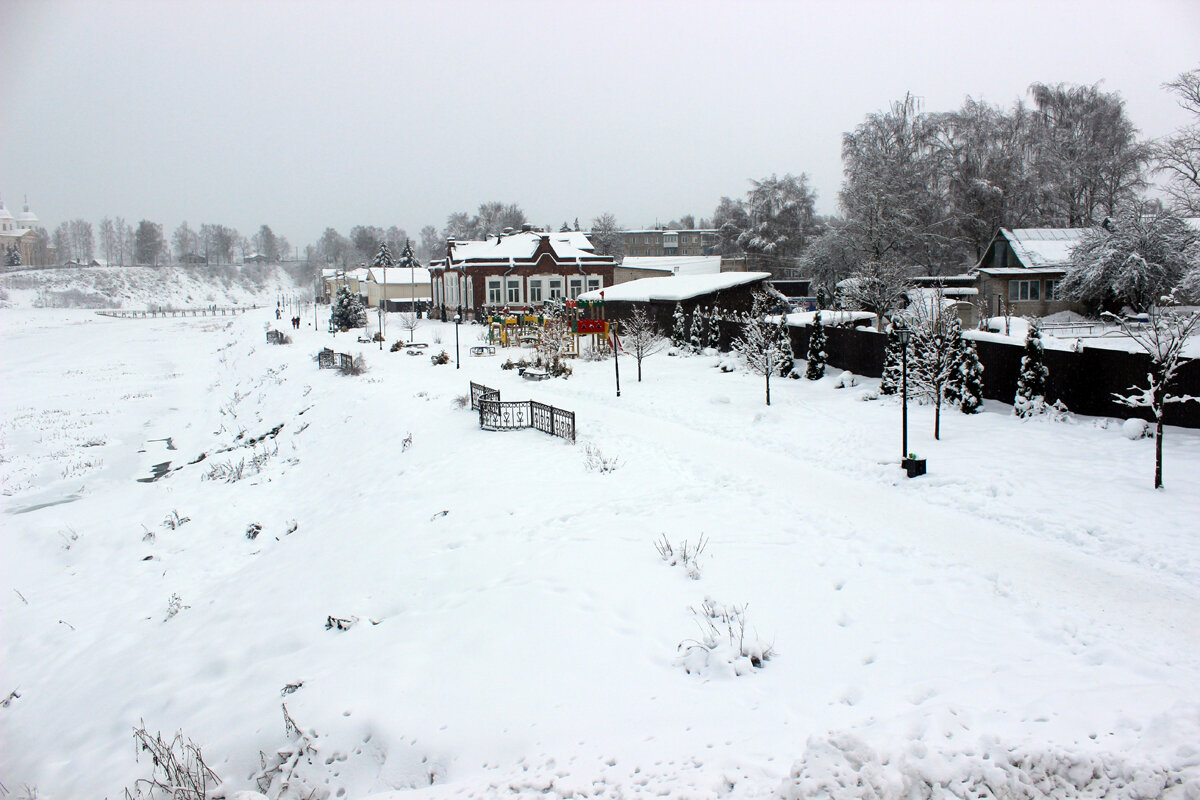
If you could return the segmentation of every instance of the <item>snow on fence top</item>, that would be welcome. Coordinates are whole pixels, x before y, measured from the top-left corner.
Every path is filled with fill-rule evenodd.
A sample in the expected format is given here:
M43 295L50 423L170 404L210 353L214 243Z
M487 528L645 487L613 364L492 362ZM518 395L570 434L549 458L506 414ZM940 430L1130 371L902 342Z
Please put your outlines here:
M590 301L603 300L617 302L681 301L714 292L764 280L771 276L765 272L727 272L727 273L646 278L636 280L581 294L579 299Z

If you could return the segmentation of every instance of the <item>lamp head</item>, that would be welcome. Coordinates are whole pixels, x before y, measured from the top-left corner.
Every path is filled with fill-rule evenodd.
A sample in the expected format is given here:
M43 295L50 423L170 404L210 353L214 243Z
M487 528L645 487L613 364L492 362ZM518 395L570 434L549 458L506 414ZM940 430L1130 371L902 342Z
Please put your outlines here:
M456 324L460 323L461 319L461 315L457 314L454 317L454 321Z
M907 346L909 342L911 334L910 330L903 327L899 329L898 334L899 340L902 346Z

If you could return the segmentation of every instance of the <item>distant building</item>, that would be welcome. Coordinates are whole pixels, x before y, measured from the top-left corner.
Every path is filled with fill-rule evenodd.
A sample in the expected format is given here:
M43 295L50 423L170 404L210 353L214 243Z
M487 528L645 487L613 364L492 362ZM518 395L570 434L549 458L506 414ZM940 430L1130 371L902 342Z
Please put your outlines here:
M632 230L620 232L624 246L624 254L628 257L702 256L711 255L718 243L717 231L712 229L677 230L658 229Z
M1040 228L1012 229L1000 228L972 272L977 276L977 288L991 316L999 316L1005 313L1006 305L1011 315L1041 317L1067 310L1082 312L1086 309L1082 304L1056 299L1055 292L1070 263L1070 254L1088 228Z
M432 298L432 288L430 271L422 267L394 266L385 270L378 267L368 268L368 278L364 285L366 289L366 303L369 308L378 308L385 297L388 311L398 311L425 310L429 308Z
M23 210L15 216L7 209L2 199L0 199L0 264L3 264L10 250L15 247L20 254L22 266L34 264L37 247L37 235L34 230L38 225L40 219L31 211L27 199L24 204Z
M536 308L553 299L573 299L586 291L611 286L614 282L615 262L611 256L595 254L590 244L580 232L536 232L527 226L525 230L497 235L484 241L448 241L446 257L432 262L430 268L434 306L449 318L460 308L468 314L477 317L491 310L503 308Z

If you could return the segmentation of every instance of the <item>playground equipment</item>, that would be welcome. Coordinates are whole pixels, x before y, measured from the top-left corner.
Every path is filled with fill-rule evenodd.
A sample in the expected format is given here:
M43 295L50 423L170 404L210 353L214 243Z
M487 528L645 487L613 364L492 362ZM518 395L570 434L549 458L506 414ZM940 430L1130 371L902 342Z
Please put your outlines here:
M569 357L579 357L585 343L594 351L606 351L610 349L609 340L610 324L604 317L604 300L594 301L564 300L562 319L568 335L563 343L562 354ZM525 309L516 312L505 309L499 314L489 317L488 341L490 345L506 347L516 346L529 347L535 346L542 340L547 324L555 324L557 318L543 314L534 314Z

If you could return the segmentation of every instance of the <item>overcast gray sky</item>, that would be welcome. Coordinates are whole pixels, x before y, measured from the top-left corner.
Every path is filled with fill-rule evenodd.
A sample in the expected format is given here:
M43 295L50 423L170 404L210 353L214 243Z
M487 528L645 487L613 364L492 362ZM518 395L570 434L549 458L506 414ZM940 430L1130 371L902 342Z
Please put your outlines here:
M655 2L233 2L0 0L0 197L15 210L25 194L48 229L67 218L117 216L161 222L168 234L180 221L231 224L247 235L264 223L302 249L330 225L344 234L355 224L401 225L414 237L420 227L490 200L519 203L535 223L552 225L612 212L625 227L643 227L687 213L709 217L722 195L742 196L750 179L777 173L808 173L824 214L837 211L841 134L911 90L929 111L956 109L967 95L1008 106L1034 82L1096 83L1123 96L1130 116L1145 137L1164 135L1187 121L1161 83L1200 65L1200 3L1195 0L943 2Z

